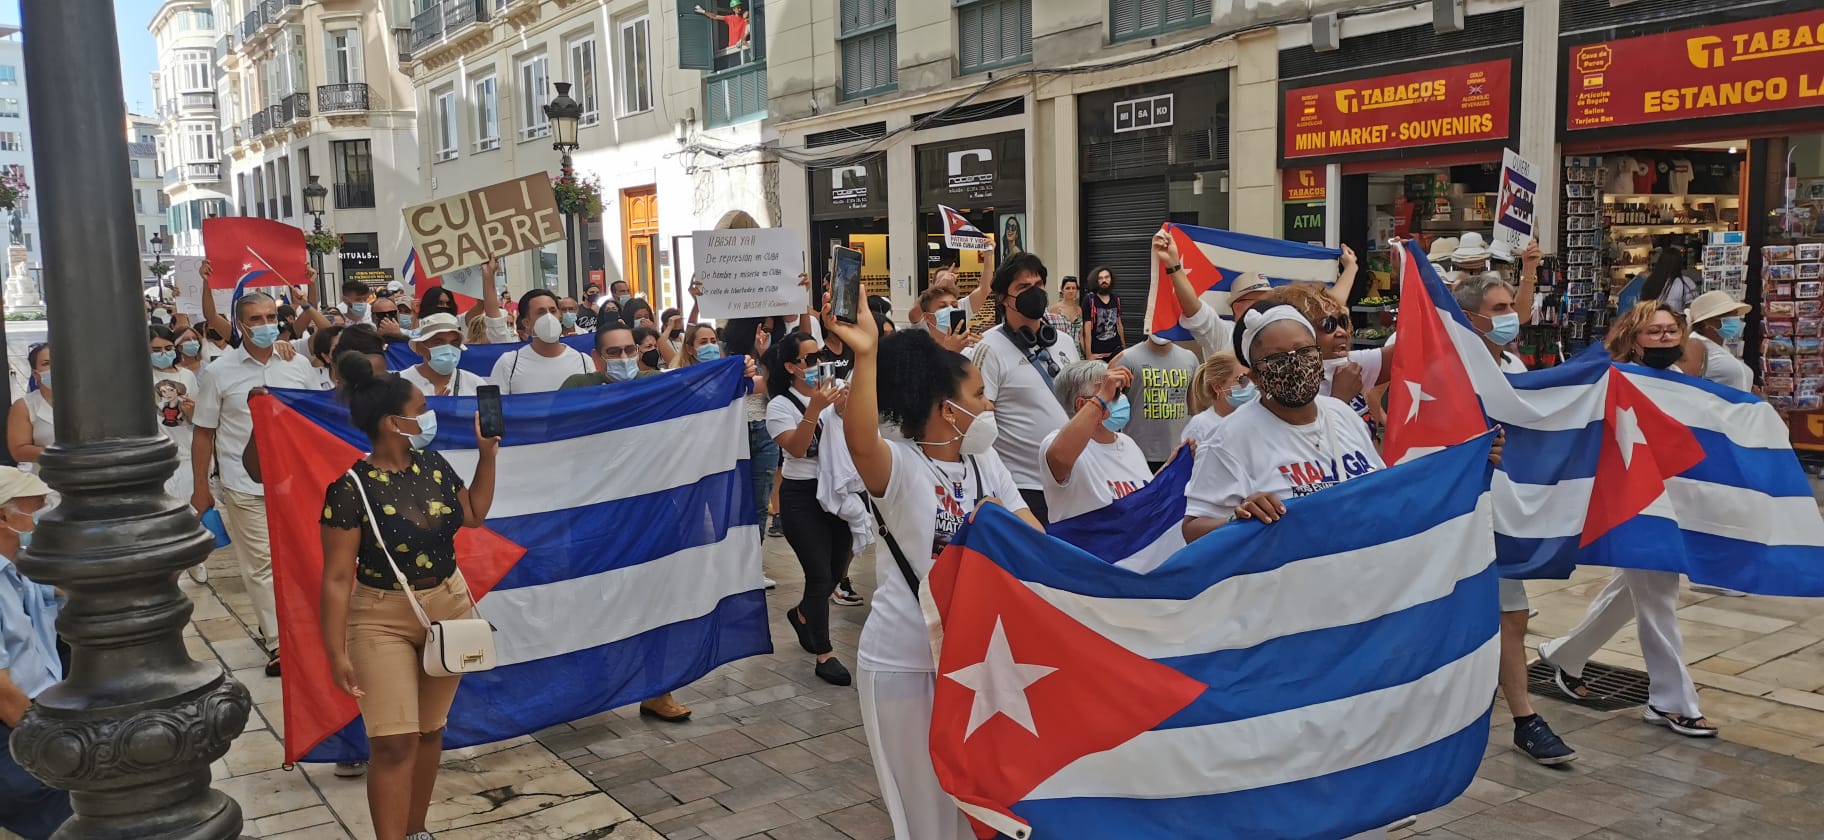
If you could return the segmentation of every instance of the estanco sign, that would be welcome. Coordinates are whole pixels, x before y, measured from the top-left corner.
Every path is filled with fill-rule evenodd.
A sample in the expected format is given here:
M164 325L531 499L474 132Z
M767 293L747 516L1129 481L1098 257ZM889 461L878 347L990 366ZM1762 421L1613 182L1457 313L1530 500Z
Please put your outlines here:
M1327 156L1377 150L1505 139L1509 136L1512 68L1510 58L1423 71L1286 90L1284 152L1286 159Z
M1572 131L1824 106L1824 14L1823 10L1572 47L1568 50L1569 92L1566 127Z

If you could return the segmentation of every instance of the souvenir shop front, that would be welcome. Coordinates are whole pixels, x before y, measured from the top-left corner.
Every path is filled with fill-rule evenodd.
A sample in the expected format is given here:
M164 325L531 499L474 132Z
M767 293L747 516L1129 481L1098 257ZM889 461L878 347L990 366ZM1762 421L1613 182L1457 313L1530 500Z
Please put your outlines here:
M1565 4L1560 101L1563 150L1560 247L1564 278L1564 340L1569 353L1601 339L1617 306L1638 299L1677 297L1668 287L1700 292L1722 290L1754 307L1742 341L1730 348L1753 366L1770 403L1791 413L1794 446L1824 452L1824 347L1824 53L1824 13L1814 2L1724 6L1645 24L1624 24L1628 7L1611 8L1605 0L1575 0Z

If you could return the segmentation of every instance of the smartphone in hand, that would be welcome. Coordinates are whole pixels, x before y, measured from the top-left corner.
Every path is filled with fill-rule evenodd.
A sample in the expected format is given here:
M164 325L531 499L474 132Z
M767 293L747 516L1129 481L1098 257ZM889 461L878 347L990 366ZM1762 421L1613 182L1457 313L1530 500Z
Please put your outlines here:
M839 321L851 324L857 323L859 309L861 305L861 287L860 278L863 256L860 251L836 245L833 249L833 265L831 315Z
M504 436L504 417L499 386L493 385L478 386L476 392L480 433L483 438L498 438Z

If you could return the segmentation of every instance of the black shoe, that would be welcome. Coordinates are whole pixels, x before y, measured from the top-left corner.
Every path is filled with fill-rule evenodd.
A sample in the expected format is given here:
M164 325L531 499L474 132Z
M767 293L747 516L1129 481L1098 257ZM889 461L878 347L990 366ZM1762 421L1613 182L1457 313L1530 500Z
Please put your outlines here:
M859 606L866 602L855 592L849 580L845 578L837 584L831 596L832 602L838 605L847 606Z
M280 658L278 649L274 648L271 652L269 660L264 669L265 675L269 677L277 677L281 676L281 671Z
M1549 726L1540 715L1534 714L1525 719L1516 719L1514 742L1517 748L1542 765L1557 765L1575 760L1578 756Z
M770 537L782 537L784 536L780 519L777 515L770 516L770 523L765 534Z
M831 684L839 686L850 686L852 681L850 672L835 658L831 658L817 664L814 671L818 677Z
M812 638L807 618L799 608L795 607L787 611L788 622L794 630L801 648L808 653L817 654Z

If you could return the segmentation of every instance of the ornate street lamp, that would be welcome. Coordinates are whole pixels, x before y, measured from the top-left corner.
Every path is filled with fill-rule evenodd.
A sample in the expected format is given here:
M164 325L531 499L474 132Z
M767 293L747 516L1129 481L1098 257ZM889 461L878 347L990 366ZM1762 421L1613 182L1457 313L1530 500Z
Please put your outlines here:
M151 404L151 378L121 375L149 365L140 280L140 252L127 167L96 163L127 158L119 54L93 48L118 38L112 0L23 0L23 47L45 263L60 269L47 294L50 339L62 388L55 419L55 441L38 459L42 477L62 498L45 514L16 564L25 576L57 587L69 596L56 628L74 650L69 677L39 694L10 738L11 754L33 776L71 792L75 815L56 835L63 840L112 838L225 840L239 835L244 821L238 803L210 786L210 764L224 755L249 718L251 696L213 660L193 661L181 637L193 606L177 584L183 570L204 560L214 542L184 501L165 494L164 484L178 466L177 451L148 411L122 411L122 406Z
M557 81L554 85L557 96L543 108L551 127L554 139L553 148L561 152L561 173L564 180L573 182L574 176L571 152L578 148L578 125L583 112L582 105L569 95L571 84ZM580 297L581 290L579 253L581 244L578 240L578 221L576 212L566 211L566 260L569 276L569 296Z
M328 189L320 183L320 176L314 174L309 176L307 185L302 189L305 211L313 216L314 233L323 233L322 221ZM321 299L318 303L326 307L332 297L332 291L328 289L323 276L323 252L314 247L310 249L312 263L317 275L317 283Z
M160 297L164 298L165 286L163 279L165 275L165 267L162 258L165 243L160 233L155 232L149 240L154 261L150 269L160 292Z

